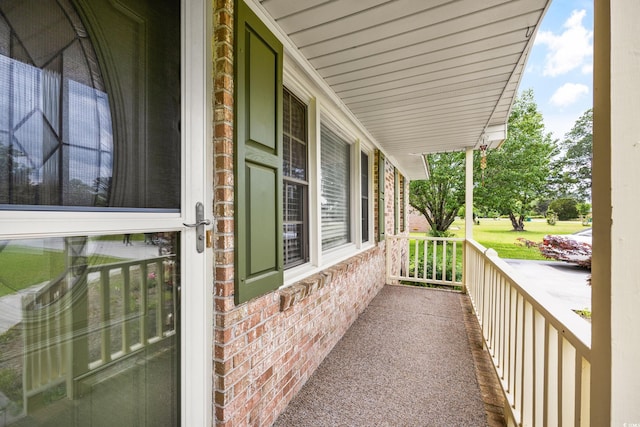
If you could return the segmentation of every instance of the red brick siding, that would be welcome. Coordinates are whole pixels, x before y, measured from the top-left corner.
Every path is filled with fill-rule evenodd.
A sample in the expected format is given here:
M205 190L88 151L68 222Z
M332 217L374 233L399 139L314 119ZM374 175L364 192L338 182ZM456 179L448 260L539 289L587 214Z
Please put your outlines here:
M246 426L267 426L272 424L361 312L384 285L384 251L374 248L280 291L271 293L225 312L216 313L214 362L215 380L215 409L216 421L219 425Z

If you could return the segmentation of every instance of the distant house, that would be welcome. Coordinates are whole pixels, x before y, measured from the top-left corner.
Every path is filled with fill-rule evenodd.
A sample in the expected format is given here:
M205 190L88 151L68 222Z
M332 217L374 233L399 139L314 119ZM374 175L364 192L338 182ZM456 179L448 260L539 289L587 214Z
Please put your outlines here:
M413 208L410 207L408 212L409 232L420 232L424 233L428 232L431 228L425 216L418 212Z

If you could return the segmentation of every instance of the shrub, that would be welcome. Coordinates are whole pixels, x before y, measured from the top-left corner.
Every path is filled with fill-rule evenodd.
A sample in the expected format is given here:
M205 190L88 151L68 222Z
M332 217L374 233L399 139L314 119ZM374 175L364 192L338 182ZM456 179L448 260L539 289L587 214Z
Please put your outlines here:
M445 238L449 237L453 237L454 235L453 233L447 230L441 231L433 229L430 229L427 234L433 237Z
M573 219L578 217L577 201L572 198L560 198L551 202L548 209L557 213L559 220L563 221Z
M589 269L591 269L592 248L590 244L574 240L568 237L553 235L546 235L539 247L540 251L543 256L547 258L573 263Z
M452 281L452 260L447 258L446 275L446 279L443 279L442 272L442 263L440 259L436 266L436 280L443 280ZM431 279L433 272L433 264L430 259L427 262L427 271L425 276L424 271L424 264L422 256L418 261L418 277L425 277ZM457 262L456 277L456 281L462 281L462 266ZM412 278L415 266L414 262L410 262L410 275Z
M408 276L414 277L415 265L416 261L418 264L418 277L423 278L425 277L431 279L433 276L433 270L434 266L432 257L431 246L427 255L426 276L424 270L424 253L421 247L418 257L411 256L409 266ZM446 279L443 278L442 267L442 245L439 241L435 267L436 269L436 279L452 281L453 253L452 246L448 245L447 248L446 273ZM462 281L462 253L458 253L456 259L456 281Z

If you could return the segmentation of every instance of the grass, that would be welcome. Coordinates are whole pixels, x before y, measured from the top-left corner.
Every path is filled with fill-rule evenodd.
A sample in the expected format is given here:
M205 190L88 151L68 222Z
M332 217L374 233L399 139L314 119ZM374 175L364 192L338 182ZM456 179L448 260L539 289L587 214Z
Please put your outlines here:
M555 226L548 225L545 220L534 220L530 222L525 222L525 231L519 232L512 231L511 223L507 218L498 220L482 218L479 225L473 225L473 239L485 247L494 249L501 258L537 260L545 260L537 248L528 248L520 244L517 239L522 238L539 243L548 234L570 234L587 228L579 221L558 221ZM456 220L449 231L457 237L465 237L465 227L464 220Z
M31 247L10 245L4 248L0 253L0 296L8 295L37 284L46 282L57 277L65 271L66 256L64 251ZM88 259L89 265L99 265L119 261L119 258L95 254Z

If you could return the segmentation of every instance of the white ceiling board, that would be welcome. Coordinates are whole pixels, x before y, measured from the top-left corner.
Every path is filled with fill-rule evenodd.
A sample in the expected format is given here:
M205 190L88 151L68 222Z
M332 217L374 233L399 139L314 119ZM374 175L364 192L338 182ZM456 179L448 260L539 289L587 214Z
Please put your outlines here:
M520 56L516 53L510 55L498 57L493 61L466 62L464 58L432 64L416 69L408 70L387 75L372 77L355 82L333 86L335 91L342 96L347 97L368 93L373 89L377 92L402 87L412 87L425 82L436 82L441 79L463 75L467 78L475 72L481 77L485 71L490 71L494 75L496 67L505 66L512 68L512 65Z
M379 99L402 94L410 94L417 90L421 90L464 81L466 79L475 80L484 77L500 74L509 75L508 70L511 68L508 60L504 60L500 58L493 63L473 64L460 68L455 72L447 70L439 71L424 77L424 79L413 79L412 85L405 85L402 81L398 82L385 83L375 87L366 89L355 89L350 91L336 92L346 103L363 101L364 100ZM498 65L498 67L483 68L489 65Z
M492 50L504 48L504 51L500 51L499 55L503 55L512 52L522 52L524 41L517 39L521 30L501 35L495 38L478 40L472 42L451 46L450 48L427 51L427 53L422 54L418 54L391 62L381 63L359 70L332 75L327 75L325 79L331 85L354 81L374 75L381 75L395 72L399 70L411 69L456 58L463 58L469 55L480 55L486 60L497 53Z
M321 26L329 31L332 23L336 21L345 21L350 17L354 17L359 21L368 14L368 11L372 10L379 9L385 5L392 5L397 2L386 0L370 0L365 2L357 1L351 1L341 2L338 8L335 2L324 3L316 7L277 19L278 24L287 30L293 39L300 32L304 33L316 27Z
M288 32L294 38L301 48L320 43L325 40L334 39L343 37L348 46L369 42L373 34L377 37L388 37L398 33L397 28L403 25L402 20L447 4L451 3L450 0L427 1L405 0L396 0L367 10L357 15L342 15L341 19L328 21L322 27L323 32L319 32L317 27L305 27L302 23L297 26L305 29ZM287 22L283 27L287 32ZM389 32L385 33L386 28L390 28ZM336 15L341 14L338 9Z
M471 22L459 28L455 23L446 23L438 24L437 28L429 27L401 34L394 38L378 40L352 48L346 49L339 39L332 39L327 43L330 43L331 53L309 58L316 68L324 75L330 76L373 66L379 63L383 63L397 61L411 56L420 55L439 49L448 48L475 41L484 39L510 32L521 31L521 37L526 34L526 27L522 28L520 19L510 18L478 26ZM306 56L311 56L310 49L301 48L302 53ZM531 12L523 17L535 17L535 12ZM457 32L449 33L454 27Z
M317 81L324 85L338 104L350 111L363 129L412 180L425 176L420 153L458 150L478 145L487 126L504 127L521 78L532 39L550 0L246 0L260 5L289 41L304 68L315 71Z
M511 64L518 61L522 47L522 43L518 43L513 45L476 53L472 53L440 61L432 61L423 65L409 68L398 68L393 71L382 73L377 73L378 69L372 69L376 74L366 78L353 79L342 83L331 83L334 88L337 92L377 85L392 82L403 82L410 78L417 78L421 81L428 81L428 76L440 71L446 72L447 75L456 74L465 74L465 68L474 65L478 68L491 68L496 65L493 61L487 61L485 56L490 55L494 58L501 58L502 63L507 64Z
M289 0L261 0L262 6L268 10L272 17L277 19L298 13L305 10L316 8L324 4L331 3L335 3L335 0L297 0L293 1Z
M510 73L505 73L474 80L467 80L442 86L437 86L422 90L417 90L410 93L394 96L390 96L383 99L385 110L404 105L417 105L421 102L437 102L437 100L448 99L457 96L471 95L485 91L502 91L504 86L504 80L509 77ZM351 110L359 115L369 112L382 112L379 99L357 102L350 102Z

